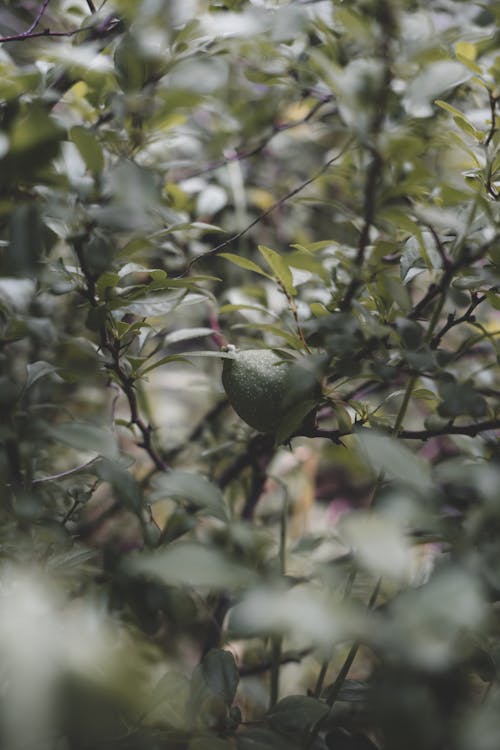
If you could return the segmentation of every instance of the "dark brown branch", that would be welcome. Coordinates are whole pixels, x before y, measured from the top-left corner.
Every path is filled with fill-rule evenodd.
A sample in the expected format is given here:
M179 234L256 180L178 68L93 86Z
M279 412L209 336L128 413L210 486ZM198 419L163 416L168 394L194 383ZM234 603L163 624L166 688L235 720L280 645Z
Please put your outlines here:
M14 491L21 488L23 483L23 478L19 448L17 440L9 438L4 443L5 452L7 460L10 486Z
M462 425L448 424L440 428L417 430L402 430L398 431L398 438L409 440L425 440L440 436L453 435L462 435L474 437L481 433L486 431L500 429L500 417L496 417L484 421L471 424ZM314 429L307 433L306 437L314 438L315 437L327 439L337 442L341 438L352 434L356 434L356 430L343 431L341 430L330 430ZM385 431L390 435L391 429Z
M229 485L234 480L250 465L251 465L252 459L248 451L236 457L232 462L222 473L217 482L220 488L223 489Z
M443 243L440 238L436 230L433 225L423 220L423 225L428 229L432 236L437 250L441 258L442 263L444 270L449 266L451 262L446 253Z
M488 146L491 142L496 132L496 107L500 97L494 95L492 91L489 91L489 101L491 116L491 122L487 137L483 145Z
M498 417L473 424L465 425L446 425L441 428L437 428L426 430L401 430L398 434L398 438L413 440L413 439L422 440L429 439L433 437L445 435L462 435L474 437L481 433L486 431L500 429L500 417Z
M380 176L382 165L382 158L378 152L374 150L372 156L372 160L369 167L365 184L364 195L364 215L363 224L358 243L358 248L354 264L354 273L343 299L340 305L340 309L344 311L348 309L361 283L360 274L369 240L370 231L374 221L375 211L376 186Z
M336 701L343 685L348 675L352 665L360 647L360 642L356 641L352 646L332 686L328 689L326 699L327 704L331 708ZM368 603L368 609L372 610L375 605L380 590L381 582L379 578L373 590Z
M454 313L450 313L446 322L433 338L430 344L432 349L436 349L447 332L456 326L466 322L474 322L473 312L482 302L486 300L486 295L481 296L475 293L471 295L471 302L465 312L457 318Z

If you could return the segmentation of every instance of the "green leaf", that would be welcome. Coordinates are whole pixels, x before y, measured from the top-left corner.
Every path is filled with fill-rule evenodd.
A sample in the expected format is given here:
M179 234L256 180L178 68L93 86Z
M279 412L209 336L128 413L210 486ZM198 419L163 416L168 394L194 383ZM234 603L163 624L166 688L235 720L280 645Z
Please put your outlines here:
M299 336L283 328L281 328L276 325L258 323L260 324L245 324L247 323L234 326L234 328L246 328L251 327L260 331L270 333L282 339L292 348L298 351L302 351L304 347L303 343Z
M237 590L250 586L256 582L256 574L251 570L229 558L217 550L194 543L176 542L165 548L160 549L154 552L146 552L132 556L128 559L126 567L133 573L140 575L152 576L170 585L213 589L214 591Z
M321 260L315 257L310 253L305 251L292 253L287 259L290 265L294 268L305 270L320 277L325 283L328 283L330 274Z
M70 129L69 134L71 139L75 144L80 154L84 161L87 168L93 175L97 175L101 173L104 167L104 159L101 146L96 136L88 129L81 126L75 126Z
M219 488L202 475L175 470L157 476L154 481L154 490L150 497L152 503L170 497L187 501L198 510L226 522L229 517L229 511Z
M53 373L57 372L57 368L49 363L42 360L29 364L26 366L27 374L24 389L27 390L39 380Z
M129 508L136 512L141 511L143 507L143 498L141 488L138 482L133 475L122 466L115 461L104 460L97 463L95 470L100 479L110 484L113 488L115 496L124 506Z
M405 534L402 529L391 520L372 512L351 512L342 518L339 530L340 536L351 549L355 558L369 573L392 580L401 581L407 580L410 572L412 559L408 542Z
M230 353L222 351L213 351L208 350L204 351L189 351L183 356L190 357L212 358L221 359L232 359L234 355Z
M94 453L112 460L118 458L118 448L115 435L107 430L89 424L78 422L69 422L53 427L49 428L48 433L55 440L63 443L77 450Z
M222 738L215 736L209 724L207 734L195 737L190 741L187 750L234 750L234 746L231 740Z
M436 99L434 103L439 107L444 110L450 113L455 117L466 119L462 112L447 102L440 99Z
M295 404L287 410L280 421L275 440L277 445L287 441L291 436L299 430L307 416L312 412L317 405L317 401L313 400L306 400Z
M471 73L459 62L447 60L436 60L421 68L417 75L409 85L404 99L407 110L412 117L430 117L433 112L431 104L438 95L453 88L467 80L471 77Z
M459 383L452 381L442 383L439 388L441 399L438 409L438 414L443 417L448 417L453 418L466 415L475 418L479 418L483 417L487 414L488 408L487 403L484 397L474 389L473 384L469 382Z
M164 725L180 730L185 730L189 729L188 715L187 711L190 692L190 683L187 677L179 672L172 671L166 673L155 686L150 699L148 711L145 717L145 724Z
M222 697L227 708L232 707L239 681L239 674L233 654L227 650L217 649L211 649L203 658L201 662L193 672L191 686L193 702L200 706L207 695Z
M500 310L500 295L499 293L491 292L487 292L486 295L488 303L496 310Z
M191 339L214 335L215 331L211 328L207 327L194 327L192 328L178 329L168 334L164 339L165 344L170 344Z
M229 312L236 312L244 310L247 310L259 312L261 314L271 316L275 318L279 316L274 315L271 311L264 307L263 306L246 304L224 304L219 309L219 315L225 314Z
M263 245L259 245L258 248L260 252L266 261L276 277L282 285L289 298L295 296L296 290L293 284L293 276L288 264L279 253Z
M261 728L252 728L239 733L236 738L236 744L237 750L298 750L299 745L288 738L284 737L278 733L269 729Z
M476 129L466 118L462 117L453 117L454 121L457 126L464 132L469 135L475 138L480 144L484 139L484 133Z
M178 362L191 364L187 358L181 355L166 355L153 363L141 369L139 373L141 377L154 370L166 364L169 364L173 362Z
M289 695L278 702L267 715L272 727L278 731L295 735L303 735L329 713L329 707L323 702L313 697L302 695Z
M40 101L32 104L14 120L10 138L11 152L19 157L21 155L33 154L35 150L46 151L37 161L45 161L52 152L53 145L62 138L63 132L52 117L48 114L47 110Z
M290 635L314 644L321 648L328 648L347 637L352 638L354 633L358 631L360 625L343 603L326 595L318 590L305 586L296 586L288 590L269 586L251 591L242 598L231 610L228 628L232 636L239 637L266 637L272 635Z
M403 484L408 484L426 493L432 486L429 465L420 457L415 455L398 440L372 431L363 430L358 433L358 439L361 451L376 472L383 472L386 476Z
M219 257L225 258L235 265L246 270L252 271L267 278L272 279L272 276L266 273L262 268L252 261L244 257L240 256L230 253L221 253Z
M184 306L201 303L206 301L206 295L198 293L187 294L182 290L171 292L152 294L140 299L130 302L123 300L113 304L114 307L128 313L142 317L160 317L166 315L174 310Z
M125 92L137 92L145 85L148 74L148 68L142 54L142 50L139 46L134 36L130 33L124 34L115 50L114 61L118 81L120 85Z
M34 272L43 255L43 230L39 208L35 203L26 203L18 206L12 214L10 225L10 241L8 248L9 274L15 275L30 274Z
M104 297L107 289L113 289L119 284L120 278L118 274L110 272L105 272L100 275L96 283L96 290L100 298Z

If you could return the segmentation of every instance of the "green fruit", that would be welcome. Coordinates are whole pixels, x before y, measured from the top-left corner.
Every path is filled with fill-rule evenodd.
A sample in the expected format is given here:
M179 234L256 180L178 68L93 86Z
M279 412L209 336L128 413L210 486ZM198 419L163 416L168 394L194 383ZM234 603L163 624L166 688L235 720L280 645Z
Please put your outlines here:
M296 386L290 375L296 366L287 363L271 350L259 349L232 351L233 357L224 359L222 377L222 383L231 405L240 417L249 425L260 432L267 433L276 431L285 414L297 403L289 403L290 388L293 387L295 397ZM307 372L304 387L298 395L298 402L318 401L320 389L318 381Z

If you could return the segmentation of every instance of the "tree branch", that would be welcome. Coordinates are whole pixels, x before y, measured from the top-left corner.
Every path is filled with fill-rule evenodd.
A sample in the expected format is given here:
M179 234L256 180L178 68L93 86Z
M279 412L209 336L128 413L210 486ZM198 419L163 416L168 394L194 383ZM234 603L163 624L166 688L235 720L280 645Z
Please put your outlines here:
M403 439L418 440L423 440L438 436L451 435L462 435L474 437L481 433L486 431L500 429L500 417L496 417L485 421L467 425L447 425L441 428L437 428L425 430L403 430L398 433L398 437Z
M189 172L185 175L180 176L183 179L188 179L202 175L216 170L231 163L246 160L257 155L262 152L267 145L274 139L276 135L303 125L309 122L318 111L322 107L333 100L333 95L328 95L321 98L316 102L305 116L299 120L282 123L274 123L271 128L271 132L264 136L257 145L249 149L237 148L231 155L210 163L198 170Z
M68 470L59 473L54 475L46 476L38 478L32 480L33 485L47 482L56 481L63 478L73 475L82 471L97 461L101 457L97 456L82 464L78 466Z
M483 432L491 430L500 429L500 417L495 417L484 421L475 423L463 425L447 424L440 428L416 430L399 430L397 434L398 438L409 440L425 440L440 436L451 435L462 435L474 437ZM303 434L306 437L327 439L337 442L344 436L356 434L357 429L347 430L330 430L314 429ZM391 435L391 428L383 431Z
M352 143L353 138L350 138L338 154L329 160L315 173L309 178L297 186L284 196L273 204L270 208L260 214L241 231L233 235L210 250L195 256L188 264L185 270L178 277L183 277L189 272L193 265L203 259L214 256L220 253L223 249L232 244L248 233L251 229L293 197L299 193L325 173L334 162L338 161Z
M462 252L457 259L446 267L438 283L430 285L426 293L414 307L408 317L414 320L419 318L430 303L445 290L456 273L463 267L471 263L481 260L492 246L500 239L500 235L498 232L494 237L481 245L473 255L469 252Z
M128 402L130 413L130 423L136 426L140 433L141 439L139 446L143 448L150 457L157 469L161 471L167 471L167 466L152 443L152 425L144 421L140 413L133 380L123 367L120 358L121 351L119 340L109 333L105 322L99 326L100 348L111 356L111 361L107 366L109 370L113 372ZM84 294L92 308L97 309L99 305L99 301L96 295L95 277L88 265L81 244L81 240L74 242L74 248L86 285Z
M499 96L495 96L492 91L489 91L489 101L491 116L491 122L489 131L486 139L484 142L484 146L488 146L492 140L495 134L496 130L496 106L500 98Z
M430 345L432 349L436 349L444 336L449 330L458 325L465 322L474 322L473 312L481 303L487 299L486 293L481 296L474 292L471 296L471 302L465 312L460 317L456 318L454 313L449 314L447 321L432 339Z
M111 14L100 23L66 31L52 31L48 28L41 31L29 31L33 27L34 29L42 17L38 18L37 23L24 32L0 37L0 43L15 42L20 42L33 39L45 37L72 37L82 33L87 33L89 40L102 38L113 32L118 28L121 28L122 24L121 20L117 18L115 14ZM48 6L46 2L44 10Z
M45 12L50 1L51 0L44 0L41 5L37 14L33 22L30 26L24 33L25 37L31 34L37 26L41 20L41 19Z
M348 310L362 282L361 273L370 239L370 232L375 220L377 184L382 172L383 160L376 144L385 119L392 76L389 44L391 31L394 21L389 7L384 4L387 26L383 24L382 33L382 39L379 51L379 57L383 62L383 75L376 95L378 99L377 104L372 104L375 108L369 130L369 137L372 143L366 147L372 157L366 176L363 195L363 224L358 242L358 247L354 265L354 272L343 299L339 307L342 312Z

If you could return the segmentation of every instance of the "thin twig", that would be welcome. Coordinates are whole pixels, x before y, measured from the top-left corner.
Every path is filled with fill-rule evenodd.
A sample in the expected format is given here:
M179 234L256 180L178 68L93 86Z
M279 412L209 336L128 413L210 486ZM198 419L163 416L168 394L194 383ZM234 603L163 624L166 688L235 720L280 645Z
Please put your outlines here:
M102 23L85 26L79 28L66 31L51 31L48 27L42 31L35 31L29 32L29 30L19 33L0 37L0 43L15 42L20 42L33 39L47 37L52 37L70 38L79 34L84 33L89 34L88 39L99 39L107 36L111 33L122 27L122 21L114 14L110 14Z
M251 229L297 194L301 192L308 186L324 174L329 168L333 164L341 158L353 141L351 137L338 154L329 160L314 174L277 201L268 209L259 215L242 230L216 246L210 250L200 254L191 260L180 276L183 277L189 272L193 265L203 259L219 254L223 249L232 244L248 233Z
M483 144L487 147L491 142L495 134L496 130L496 106L499 100L499 97L494 95L492 91L489 91L489 101L491 116L491 122L489 131L486 139Z
M486 294L480 296L476 293L471 294L471 302L465 312L458 319L453 312L449 314L447 321L437 333L433 337L430 345L432 349L436 349L444 336L449 330L458 325L465 322L474 322L474 319L472 315L473 311L484 301L488 298Z
M40 7L38 12L33 22L30 26L24 33L24 35L30 35L38 25L40 21L46 10L50 0L44 0Z
M46 29L42 31L30 33L24 32L17 34L0 37L0 43L15 42L44 37L71 37L79 33L91 31L89 28L83 27L84 28L75 29L68 31L50 31L50 29Z
M482 259L493 246L497 243L500 238L500 234L496 233L492 239L482 244L473 255L469 252L464 252L462 248L454 262L449 264L445 269L438 283L430 285L426 293L414 307L408 318L414 320L420 318L423 313L430 303L446 289L455 275L461 268L478 261Z
M297 306L294 299L288 291L283 283L277 278L277 282L280 289L285 296L287 300L289 308L294 320L297 333L300 340L306 352L310 354L311 350L305 338L301 323L299 318Z
M361 645L359 641L355 641L351 647L341 668L332 686L328 689L327 693L326 702L330 709L328 713L320 718L313 726L309 734L306 746L307 749L311 748L315 741L319 733L330 718L332 708L338 697ZM372 610L376 602L380 589L382 579L378 579L370 597L368 604L368 610Z
M317 679L313 693L313 696L319 699L321 695L324 683L330 662L330 658L323 660ZM357 572L354 568L350 573L348 577L343 597L344 602L348 598L351 593L357 573Z
M59 473L54 475L46 476L38 478L32 480L33 485L47 482L56 481L63 478L73 475L82 471L97 461L101 456L95 456L95 457L84 463L78 466L68 470Z

